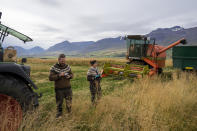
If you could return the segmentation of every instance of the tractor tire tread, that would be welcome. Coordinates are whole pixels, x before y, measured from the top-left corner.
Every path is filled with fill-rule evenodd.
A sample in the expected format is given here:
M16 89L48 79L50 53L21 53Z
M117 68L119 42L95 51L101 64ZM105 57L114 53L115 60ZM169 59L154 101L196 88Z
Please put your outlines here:
M12 97L16 99L20 104L24 112L25 111L26 111L33 108L38 106L38 95L34 92L33 91L29 86L20 79L9 75L1 75L0 73L0 94L4 94Z

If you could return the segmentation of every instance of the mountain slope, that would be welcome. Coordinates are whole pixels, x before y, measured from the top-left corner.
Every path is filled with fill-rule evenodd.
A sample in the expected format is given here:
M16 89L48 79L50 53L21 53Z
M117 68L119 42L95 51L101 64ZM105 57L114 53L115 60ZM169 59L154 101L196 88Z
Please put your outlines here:
M45 50L42 48L38 46L35 47L28 50L29 53L33 54L37 53L35 54L43 53Z
M169 45L169 44L178 40L182 38L186 38L188 42L188 45L197 45L197 27L186 29L183 28L179 26L175 26L171 28L160 28L153 31L146 35L148 36L156 38L156 43L158 44L165 45Z
M95 43L89 46L85 50L84 49L82 53L86 53L89 52L87 53L94 51L106 50L115 49L124 48L126 47L123 40L120 40L120 37L116 37L118 38L107 38L96 41Z
M62 42L54 45L45 50L40 47L35 47L31 49L25 49L21 47L17 46L15 47L18 51L18 55L21 56L56 56L60 53L65 53L66 55L77 56L91 56L104 55L110 56L110 52L111 53L115 52L115 55L122 55L125 51L126 53L126 44L124 40L119 37L115 38L107 38L96 41L97 42L91 41L74 42L64 41ZM179 26L175 26L171 28L159 28L150 32L150 33L145 35L156 38L156 43L162 45L166 46L182 38L186 38L188 42L187 46L188 45L197 45L197 27L196 27L185 29ZM120 54L117 54L119 50Z
M51 52L60 51L71 51L75 49L76 47L74 45L70 45L72 44L68 41L63 41L65 42L62 42L50 47L47 51Z
M90 41L78 42L74 42L64 41L62 42L57 44L53 46L52 46L46 50L45 54L56 54L62 52L62 53L66 53L68 55L73 55L77 54L89 46L93 43L95 42Z
M30 49L25 49L19 46L14 46L14 47L17 51L17 56L20 56L18 57L23 56L38 56L44 53L45 50L42 48L38 46L34 47Z
M55 52L64 52L70 55L83 54L84 54L95 51L105 50L112 49L116 48L116 49L120 48L124 48L125 46L124 41L119 39L121 38L119 37L115 38L108 38L102 39L98 41L95 42L91 41L77 42L73 42L65 41L57 44L49 48L46 52L47 53L52 53L52 51L55 55Z
M65 41L61 43L55 45L51 47L46 51L51 53L49 54L52 54L52 52L57 52L55 53L63 52L69 55L81 55L93 53L93 54L101 51L125 49L126 52L126 45L124 40L120 40L120 37L116 37L118 38L107 38L99 40L95 42L92 41L88 42L71 42ZM185 29L179 26L175 26L171 28L159 28L150 32L150 33L146 35L152 37L156 38L156 43L159 44L166 46L182 38L186 38L188 42L187 46L188 45L197 45L197 27Z

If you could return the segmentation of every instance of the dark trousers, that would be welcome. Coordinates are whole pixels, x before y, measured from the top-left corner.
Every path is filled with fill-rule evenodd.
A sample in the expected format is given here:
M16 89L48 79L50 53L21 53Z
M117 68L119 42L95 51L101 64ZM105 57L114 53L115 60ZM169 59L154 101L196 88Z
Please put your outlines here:
M95 104L97 98L98 101L101 97L102 93L101 91L100 80L93 80L95 81L91 81L90 84L91 99L92 103Z
M60 89L62 88L58 89L57 88L55 89L56 97L57 111L60 113L62 113L62 106L64 98L66 102L66 107L68 112L71 112L72 100L72 89L70 88L66 88Z

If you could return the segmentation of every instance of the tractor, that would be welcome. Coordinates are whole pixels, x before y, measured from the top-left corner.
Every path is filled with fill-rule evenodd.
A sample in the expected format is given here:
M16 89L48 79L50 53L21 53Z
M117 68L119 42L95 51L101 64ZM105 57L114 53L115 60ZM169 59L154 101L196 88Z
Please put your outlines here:
M125 37L125 38L127 45L127 51L126 58L128 61L126 65L117 65L109 63L105 63L102 76L108 76L113 75L111 76L117 75L117 76L121 75L125 77L142 77L143 75L147 75L152 76L156 74L161 74L162 72L162 68L165 67L166 53L167 50L181 43L186 45L186 41L184 38L177 41L173 43L166 47L159 45L158 46L155 42L155 38L151 38L143 35L129 35Z
M24 112L36 108L38 105L38 99L40 96L36 93L34 92L33 88L38 89L37 87L30 78L30 67L23 64L26 62L26 58L23 58L21 64L17 64L17 51L12 47L11 46L5 49L2 46L3 43L5 39L8 35L11 35L23 41L24 43L32 41L33 40L29 37L19 32L4 25L0 23L0 130L15 130L19 127L23 117ZM2 13L0 11L0 19Z

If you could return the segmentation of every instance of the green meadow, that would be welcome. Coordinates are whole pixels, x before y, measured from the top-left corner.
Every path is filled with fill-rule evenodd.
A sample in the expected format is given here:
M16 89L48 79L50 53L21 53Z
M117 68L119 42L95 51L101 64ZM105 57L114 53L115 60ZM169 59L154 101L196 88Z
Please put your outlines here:
M95 107L91 105L90 97L89 84L86 78L86 73L89 67L89 62L91 58L68 58L67 62L71 67L74 74L74 79L70 82L72 83L73 95L72 113L68 114L64 107L64 113L62 117L57 119L55 118L56 112L55 96L53 83L48 80L49 71L51 66L56 63L56 59L46 59L30 58L27 64L31 66L31 77L39 89L34 91L44 94L39 100L40 107L34 111L26 114L19 130L24 131L34 130L36 131L41 130L53 131L82 130L87 131L96 130L100 131L101 130L113 131L120 130L131 130L135 131L144 130L163 130L192 131L197 130L197 82L196 84L197 79L196 75L192 73L187 73L178 71L172 68L172 61L168 59L164 72L171 74L169 78L158 76L150 77L152 78L146 77L139 79L135 79L111 77L102 78L102 97L97 106ZM107 58L96 58L99 62L100 70L105 62L120 63L125 63L125 59Z

